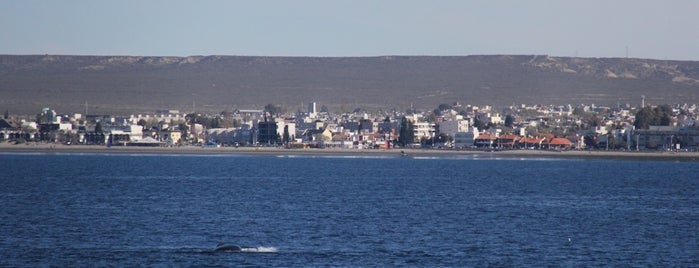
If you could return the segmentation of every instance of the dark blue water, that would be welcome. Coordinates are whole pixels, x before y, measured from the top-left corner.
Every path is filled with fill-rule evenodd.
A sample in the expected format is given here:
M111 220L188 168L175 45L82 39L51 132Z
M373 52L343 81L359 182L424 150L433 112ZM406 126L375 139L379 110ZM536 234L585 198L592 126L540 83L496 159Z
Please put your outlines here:
M477 157L421 159L391 157L381 158L236 156L90 155L0 154L0 266L265 266L409 266L432 267L457 266L629 266L684 267L699 266L699 166L691 162L490 159ZM254 252L222 253L212 251L221 241L252 247Z

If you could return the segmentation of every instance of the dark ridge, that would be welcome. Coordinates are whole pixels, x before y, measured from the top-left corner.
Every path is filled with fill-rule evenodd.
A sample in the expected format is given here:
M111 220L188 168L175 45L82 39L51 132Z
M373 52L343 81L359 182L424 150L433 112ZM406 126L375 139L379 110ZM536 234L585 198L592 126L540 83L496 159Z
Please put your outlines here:
M60 113L84 112L87 101L90 113L130 114L165 109L191 110L195 103L198 111L217 112L225 110L260 108L269 103L280 104L288 111L297 111L304 102L315 101L337 111L392 109L401 110L411 106L432 110L441 103L459 102L480 105L542 104L593 103L600 105L614 105L618 103L639 103L642 94L650 104L679 103L696 103L699 98L699 61L671 61L629 58L576 58L527 55L439 56L327 57L283 57L213 56L167 57L35 55L0 55L0 109L19 114L34 114L44 107L52 107Z

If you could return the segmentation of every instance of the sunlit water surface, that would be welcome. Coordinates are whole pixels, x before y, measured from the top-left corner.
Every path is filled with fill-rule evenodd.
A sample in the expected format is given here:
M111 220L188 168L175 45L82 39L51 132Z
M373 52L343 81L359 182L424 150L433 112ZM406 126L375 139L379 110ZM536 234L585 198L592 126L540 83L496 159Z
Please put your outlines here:
M684 267L699 266L699 167L694 163L686 162L562 160L473 157L416 159L408 157L211 156L70 154L0 154L0 234L0 266L265 266L411 266L432 267L455 266L627 266ZM238 253L212 251L219 242L251 247Z

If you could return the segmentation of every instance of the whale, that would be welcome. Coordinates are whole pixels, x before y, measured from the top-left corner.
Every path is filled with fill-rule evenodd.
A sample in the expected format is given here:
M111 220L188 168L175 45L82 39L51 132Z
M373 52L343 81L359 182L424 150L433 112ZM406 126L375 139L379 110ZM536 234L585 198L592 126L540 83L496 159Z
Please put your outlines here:
M236 245L223 243L219 243L214 250L214 252L240 252L242 251L242 247Z
M274 253L279 250L275 247L258 247L240 246L235 244L229 243L219 243L211 252L217 252L240 253Z

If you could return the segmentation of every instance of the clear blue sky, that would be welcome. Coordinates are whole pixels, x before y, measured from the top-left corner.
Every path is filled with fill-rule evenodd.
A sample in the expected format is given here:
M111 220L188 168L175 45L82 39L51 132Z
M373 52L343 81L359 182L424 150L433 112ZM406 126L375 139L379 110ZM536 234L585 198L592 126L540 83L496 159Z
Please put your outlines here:
M557 56L606 57L631 57L662 59L699 60L699 0L578 0L574 1L556 0L545 1L527 0L500 1L434 0L414 1L348 0L211 1L151 0L83 0L0 0L0 54L146 55L151 56L225 55L297 56L453 55L502 54L545 54Z

